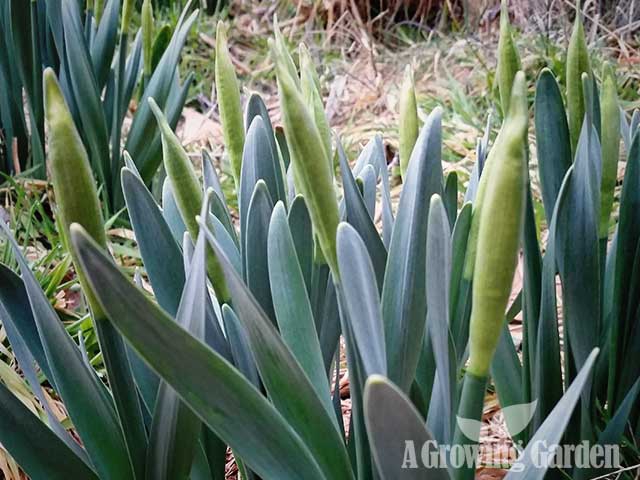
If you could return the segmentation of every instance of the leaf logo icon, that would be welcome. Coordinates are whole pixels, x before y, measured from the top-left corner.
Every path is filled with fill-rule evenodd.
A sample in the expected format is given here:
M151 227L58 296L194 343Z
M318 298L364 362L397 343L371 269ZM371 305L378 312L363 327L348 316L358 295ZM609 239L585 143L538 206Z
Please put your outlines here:
M457 425L461 432L470 440L477 443L480 437L480 430L483 422L473 419L469 419L456 416Z
M503 408L502 411L504 419L511 437L513 438L523 431L530 423L536 410L538 401L534 400L533 402L524 404L517 404Z
M536 410L538 401L534 399L533 403L517 404L503 408L502 413L509 432L512 438L516 436L524 430L530 423ZM482 426L482 422L474 419L469 419L456 416L456 419L459 430L471 441L478 442L480 437L480 431Z

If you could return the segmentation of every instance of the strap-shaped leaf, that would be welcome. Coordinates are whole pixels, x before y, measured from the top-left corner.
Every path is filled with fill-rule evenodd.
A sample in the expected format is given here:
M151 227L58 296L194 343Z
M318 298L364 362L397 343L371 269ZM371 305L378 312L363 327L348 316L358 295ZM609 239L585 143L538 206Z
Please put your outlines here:
M258 181L262 179L270 196L274 203L278 201L283 188L280 184L281 178L278 174L281 170L277 153L272 150L272 141L269 136L269 128L261 115L255 115L248 129L242 160L242 165L239 192L240 228L240 236L246 243L248 223L247 224L249 204L254 193ZM243 246L243 258L246 258L246 254Z
M243 325L261 377L271 401L307 445L327 478L351 478L352 474L346 451L338 428L328 392L325 399L318 397L306 374L261 308L256 300L224 254L217 241L205 226L201 225L205 232L209 243L220 260L231 295L235 312Z
M100 89L103 88L107 80L116 46L118 27L119 14L121 5L120 0L108 0L102 15L96 32L90 47L91 58L94 71L97 80L97 84Z
M563 304L566 308L564 321L567 329L569 343L576 365L580 368L593 348L601 343L599 329L601 306L600 272L598 246L599 198L601 179L601 152L597 134L589 121L585 120L584 127L577 148L573 174L567 187L567 196L558 215L558 245L557 258L563 289Z
M222 305L222 314L225 330L227 334L234 363L236 367L256 388L260 388L261 383L257 369L255 365L255 361L248 342L245 331L232 308L227 304Z
M472 204L467 202L463 206L454 225L452 235L452 254L450 300L451 307L450 320L450 327L458 358L458 364L462 361L468 342L471 299L471 282L463 277L465 257L472 217Z
M213 165L211 157L207 151L203 150L202 155L204 192L212 188L216 195L211 200L211 211L225 227L233 239L235 244L238 245L238 241L237 234L233 225L230 214L218 175Z
M49 384L55 388L55 383L44 352L22 280L10 269L1 264L0 265L0 318L14 354L25 378L46 412L50 427L60 439L64 441L71 450L86 463L90 464L85 451L71 436L61 424L45 396L36 370L35 359L38 358L38 365L47 378Z
M208 217L210 227L215 236L219 241L221 246L231 262L240 274L242 271L242 260L236 243L223 223L214 214L209 214ZM209 196L208 202L212 205L219 200L216 194L212 192ZM258 256L262 250L254 251L255 256ZM261 261L265 261L259 257Z
M377 177L375 172L375 168L371 165L367 165L357 177L357 182L362 185L362 195L368 213L373 222L375 220L376 199L377 187Z
M156 298L160 306L172 316L176 314L185 280L181 251L172 234L170 229L153 197L141 179L130 168L123 168L121 173L122 187L132 225L144 264Z
M630 143L632 143L634 138L638 131L638 127L640 126L640 110L636 109L633 112L629 126Z
M208 151L204 150L203 149L202 154L203 183L205 192L208 188L212 188L214 191L223 202L226 208L226 201L218 175L214 167L212 158Z
M567 170L572 162L570 136L564 107L561 92L552 72L548 69L543 69L536 83L535 104L535 124L541 192L547 221L550 224L559 190Z
M446 480L450 478L445 468L434 468L439 465L423 466L421 453L424 446L429 450L437 447L433 438L425 426L421 416L411 402L398 387L382 376L376 375L368 379L365 389L364 405L366 424L372 446L375 463L382 480Z
M377 133L365 146L359 155L353 170L354 175L359 175L367 164L373 166L377 174L381 178L382 230L383 242L386 248L388 248L391 238L394 223L394 219L391 202L389 175L382 137Z
M352 408L349 430L349 440L348 445L350 458L360 478L372 478L374 468L370 445L365 424L363 405L363 399L366 377L364 372L365 368L361 359L354 331L351 326L354 322L350 319L345 302L345 294L341 284L334 282L339 312L341 330L345 340L347 364L350 382L350 392Z
M621 399L619 395L615 390L619 388L621 375L620 368L624 363L626 353L623 346L625 341L631 337L633 323L637 320L633 309L629 312L629 307L633 305L632 299L637 297L637 293L630 290L632 284L634 265L629 259L636 258L637 248L640 238L640 135L634 135L628 156L620 201L620 208L615 247L615 278L614 283L611 334L611 341L609 381L611 386L609 400L615 407Z
M149 447L147 453L147 478L168 480L187 477L190 471L196 449L201 428L201 421L181 400L171 386L164 382L159 387L150 433ZM197 339L203 341L205 330L205 312L206 298L208 294L206 284L205 241L202 232L198 237L189 273L185 283L175 321Z
M289 226L295 247L297 257L307 288L310 293L311 285L311 279L313 264L313 233L311 221L303 196L296 196L290 206L288 217Z
M3 445L31 478L41 478L65 480L71 478L80 480L91 479L98 479L96 473L86 464L58 437L35 415L14 396L4 384L0 383L0 437Z
M244 267L247 285L266 314L275 324L275 316L270 286L267 249L269 226L273 205L266 183L262 180L257 181L247 212L247 224L245 234L242 238L245 246L243 258L245 262Z
M3 311L1 319L5 328L15 330L19 334L28 350L40 367L55 389L55 380L48 362L29 303L29 299L22 280L14 272L4 265L0 263L0 304Z
M385 337L387 348L389 378L394 381L406 392L412 383L420 352L424 330L426 309L425 274L425 263L428 209L431 196L435 193L442 194L441 137L441 109L436 108L430 115L424 125L414 148L406 176L407 180L402 193L389 250L382 294L382 305L385 328Z
M336 289L332 278L330 274L325 286L321 313L319 319L316 323L320 326L319 338L324 361L325 368L329 373L331 364L334 359L334 355L339 345L339 340L341 333L341 326Z
M449 219L450 229L453 229L456 222L458 211L458 176L456 172L452 171L446 177L443 195L443 202Z
M162 212L165 220L170 229L175 241L178 242L182 241L183 236L186 230L186 227L183 221L178 208L173 191L170 180L165 178L162 191L162 205L163 209Z
M271 150L276 161L277 165L274 165L274 175L276 190L272 192L270 186L270 193L276 202L279 200L286 202L287 198L287 192L285 178L285 168L289 164L288 155L288 150L282 150L282 145L279 145L276 139L276 133L272 125L267 108L259 94L253 93L249 98L246 105L244 117L245 129L249 129L255 117L260 116L266 129L271 146ZM283 162L285 155L287 160ZM286 148L286 141L284 145Z
M0 222L0 226L9 242L20 267L25 287L46 357L58 392L62 398L72 420L95 467L98 474L107 478L132 478L133 474L122 432L112 399L101 381L83 360L78 348L66 331L38 283L8 228L4 222Z
M556 282L557 261L556 250L558 212L563 206L574 167L570 167L560 188L551 221L545 256L543 260L540 313L535 350L529 353L533 360L530 364L531 368L532 398L538 400L538 404L533 426L534 431L550 413L562 396L563 391L558 320L557 315Z
M350 325L363 367L363 374L367 377L373 374L386 375L387 363L384 339L384 332L378 287L372 263L365 244L354 227L346 223L340 223L337 234L337 246L338 262L341 274L341 287L344 293L343 299Z
M536 348L538 329L538 321L540 317L542 273L542 257L538 240L538 231L536 223L531 186L527 179L525 194L524 215L524 223L522 237L523 267L523 287L521 291L522 316L524 324L523 335L523 372L526 383L530 383L534 367L530 365L534 358L534 352ZM529 397L530 389L525 389L525 402L535 401L534 397Z
M257 473L263 477L295 480L301 478L324 479L315 460L300 438L282 416L264 397L260 392L219 355L189 334L129 282L127 278L113 265L80 228L74 227L72 233L73 244L101 303L112 321L138 352L181 397L184 402ZM100 288L107 283L111 288ZM225 262L230 272L234 270Z
M553 457L552 455L540 457L533 450L539 448L540 441L544 441L548 445L557 445L561 440L567 425L571 417L571 413L574 409L584 389L589 387L592 368L599 351L596 347L587 357L580 371L562 398L532 438L518 460L523 468L517 471L509 472L505 478L507 480L542 480L545 476L546 472Z
M344 194L344 202L346 213L346 219L355 229L363 240L366 246L373 265L378 286L382 287L384 277L385 265L387 261L387 252L385 247L366 206L364 199L357 185L350 168L344 151L341 144L338 142L338 154L343 182Z
M110 190L111 184L109 148L109 137L99 91L89 53L83 38L82 28L77 9L71 5L74 0L62 0L62 19L64 26L65 50L67 60L68 76L77 108L83 137L93 166L98 173L98 177Z
M439 415L429 415L427 424L438 439L444 443L450 443L452 439L453 414L456 410L455 405L457 372L456 365L456 354L450 339L449 320L449 301L451 269L451 236L447 212L440 196L435 194L431 197L428 221L426 261L427 307L426 324L433 349L438 380L434 387L434 393L440 395L432 397L432 406L434 401L440 402L441 410Z
M511 406L524 404L523 379L522 365L508 325L508 317L503 326L500 338L491 365L491 374L498 396L499 401L502 408ZM518 440L517 436L514 440Z
M304 280L298 261L292 236L289 229L286 211L283 202L278 202L274 208L269 227L267 256L269 261L269 277L277 323L282 337L293 353L310 380L320 398L327 398L329 388L310 302L308 297Z

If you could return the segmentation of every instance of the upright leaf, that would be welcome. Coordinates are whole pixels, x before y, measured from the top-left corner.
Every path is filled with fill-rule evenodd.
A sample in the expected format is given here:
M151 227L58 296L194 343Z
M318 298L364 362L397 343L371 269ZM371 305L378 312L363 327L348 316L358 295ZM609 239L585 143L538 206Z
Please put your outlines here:
M372 263L364 243L354 228L348 224L342 222L338 228L337 239L338 260L341 274L341 282L339 286L344 292L344 303L359 356L362 360L365 377L375 374L385 375L387 370L387 363L384 338L384 332L378 287Z
M289 347L308 376L319 397L325 396L329 389L313 315L300 265L296 254L294 242L288 223L285 208L283 202L278 202L273 211L269 227L267 255L269 267L269 278L277 322L282 338Z
M426 309L425 266L427 222L430 197L435 193L441 194L443 186L441 159L441 110L437 107L430 115L423 127L412 154L407 173L407 180L401 196L390 245L382 292L382 303L389 378L407 392L413 380L422 342L424 330Z
M551 71L543 68L536 83L535 104L535 117L536 143L541 190L547 223L550 224L559 190L566 172L572 162L571 146L568 126L561 93L557 83Z

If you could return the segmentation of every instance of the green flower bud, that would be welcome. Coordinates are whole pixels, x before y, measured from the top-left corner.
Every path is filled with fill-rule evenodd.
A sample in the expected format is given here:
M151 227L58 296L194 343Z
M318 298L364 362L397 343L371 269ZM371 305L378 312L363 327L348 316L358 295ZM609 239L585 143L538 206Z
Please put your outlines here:
M131 19L134 9L134 0L124 0L122 12L121 25L121 34L128 34L129 30Z
M478 377L486 377L500 336L515 271L523 223L527 174L527 166L525 142L528 120L527 93L524 72L518 72L515 77L508 114L491 153L495 164L488 173L480 214L476 257L473 277L472 310L470 324L470 353L468 371Z
M153 34L153 9L151 0L144 0L142 5L141 16L142 39L144 67L143 65L145 79L151 75L152 68Z
M99 23L102 15L103 9L104 0L94 0L94 16L97 24Z
M299 50L300 66L300 74L301 90L308 107L313 114L314 120L322 138L325 151L332 173L333 173L332 162L331 133L330 127L327 119L320 93L320 83L318 77L308 50L304 44L300 44Z
M501 4L500 31L498 49L498 57L497 74L501 105L504 117L506 116L511 97L511 90L516 73L521 69L521 65L518 52L512 37L511 27L509 19L507 0L502 0Z
M94 297L81 267L69 242L69 230L72 223L79 223L87 232L103 249L107 249L107 239L105 234L103 217L99 202L98 195L88 156L63 95L55 74L51 68L46 68L43 74L43 83L45 118L48 131L47 147L48 155L48 162L54 190L57 208L57 214L62 230L61 234L64 244L70 252L80 281L95 316L99 318L103 317L101 307Z
M609 221L613 206L615 185L616 185L620 143L620 113L617 94L615 73L611 65L606 65L604 69L601 102L601 127L602 174L599 236L602 240L608 237Z
M575 153L576 148L582 127L585 113L585 105L582 82L582 74L585 73L591 78L592 74L586 42L583 24L581 18L581 13L577 12L573 29L568 48L566 66L566 91L567 99L568 119L572 151Z
M275 61L283 123L297 185L306 200L314 229L323 254L335 277L339 278L336 250L336 233L339 220L338 205L334 191L331 171L329 167L320 133L288 68L286 60L275 44L271 43L272 55Z
M231 166L236 188L239 187L244 141L244 129L239 88L235 71L229 55L224 24L220 21L217 26L216 37L215 68L215 79L217 100L219 107L224 140Z
M196 217L200 214L204 196L193 166L179 140L170 127L164 115L153 98L149 98L149 103L158 123L161 134L164 166L172 187L178 209L189 234L193 240L198 237L199 225ZM207 246L207 271L219 300L223 302L228 302L230 298L222 269L213 251Z
M414 146L419 134L419 123L413 73L410 65L406 66L403 83L400 91L399 108L399 155L401 176L404 178Z

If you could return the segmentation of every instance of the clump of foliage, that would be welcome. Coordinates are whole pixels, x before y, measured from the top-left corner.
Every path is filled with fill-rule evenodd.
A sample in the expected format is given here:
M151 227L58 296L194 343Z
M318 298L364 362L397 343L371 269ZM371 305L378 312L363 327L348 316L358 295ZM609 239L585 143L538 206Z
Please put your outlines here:
M223 478L227 445L233 451L243 478L288 479L473 478L475 462L404 470L406 441L468 447L479 442L467 425L479 426L487 383L491 377L503 408L534 404L525 421L506 423L524 449L519 469L506 477L541 479L547 474L586 478L608 473L604 468L559 470L548 459L534 464L529 453L539 439L551 444L623 444L639 430L639 367L623 360L637 357L639 341L640 263L640 143L637 114L630 124L617 105L615 75L609 69L600 84L584 59L579 24L569 50L572 84L567 107L552 72L544 69L537 80L534 118L543 201L550 234L543 254L538 239L529 180L527 80L522 72L504 7L497 75L503 116L500 132L490 148L486 137L478 142L478 159L460 209L456 175L444 176L441 159L441 108L434 109L421 127L408 90L400 127L409 129L403 141L403 189L397 209L392 208L382 137L374 137L351 166L339 142L331 139L316 76L302 46L298 70L278 30L270 46L278 84L285 135L276 135L263 100L252 94L242 114L237 82L222 39L218 38L216 70L223 123L237 186L239 230L232 223L227 199L208 155L204 152L202 183L167 120L168 107L147 100L162 137L162 159L167 173L160 206L149 191L140 164L126 153L119 179L153 296L121 272L107 250L89 155L54 71L44 72L45 114L49 131L49 154L61 228L86 298L108 372L108 388L62 326L8 228L2 224L22 274L0 267L0 313L17 358L36 396L42 394L43 380L63 399L81 446L50 411L42 422L0 383L0 440L32 478ZM337 381L344 338L352 404L349 426L344 424ZM523 353L519 357L506 323L522 310L524 322ZM621 138L626 146L626 170L619 202L613 195ZM508 306L520 251L525 281L515 301ZM562 294L562 323L557 309L556 278L559 274ZM338 161L343 191L337 195L333 160ZM582 117L581 129L574 133L575 115ZM405 88L415 88L408 73ZM613 227L610 212L620 212Z

